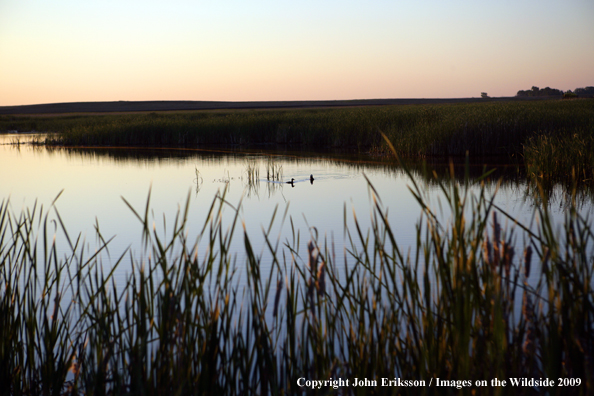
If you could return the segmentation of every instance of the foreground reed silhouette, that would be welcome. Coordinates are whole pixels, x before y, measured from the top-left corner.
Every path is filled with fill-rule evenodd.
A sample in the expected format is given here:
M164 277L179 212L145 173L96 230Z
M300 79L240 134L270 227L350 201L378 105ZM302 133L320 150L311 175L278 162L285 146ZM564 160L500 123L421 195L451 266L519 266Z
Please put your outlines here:
M336 262L333 243L322 241L314 233L303 256L299 250L299 232L292 228L292 239L274 240L267 229L265 252L256 253L244 229L242 261L230 248L239 220L239 206L228 203L224 191L216 196L196 241L187 240L189 198L166 237L149 226L150 192L143 213L129 206L141 223L145 252L127 252L106 270L101 259L110 242L96 229L101 244L90 258L81 237L70 238L53 203L49 210L37 205L18 214L11 212L8 200L0 203L0 382L4 393L19 395L82 394L94 395L167 394L265 395L294 394L533 394L543 389L536 387L477 387L475 381L514 378L572 380L567 386L550 388L550 394L591 394L594 390L594 329L593 236L590 222L571 207L558 229L544 204L534 210L539 226L533 230L519 224L506 230L500 225L505 213L498 210L480 180L436 180L452 217L442 222L431 208L422 188L412 177L410 189L423 211L416 228L416 245L407 255L397 244L389 217L370 182L373 210L370 230L361 229L355 215L353 228L344 230L347 243L345 265ZM357 379L377 380L398 378L425 386L354 387L330 381L317 390L303 386L309 380ZM124 283L117 283L113 275L129 259L131 265ZM66 256L61 254L53 234L62 234L68 243ZM223 227L223 209L234 211L227 229ZM454 387L434 387L436 378ZM476 195L469 192L472 184L479 185ZM470 381L472 385L458 388L462 381Z

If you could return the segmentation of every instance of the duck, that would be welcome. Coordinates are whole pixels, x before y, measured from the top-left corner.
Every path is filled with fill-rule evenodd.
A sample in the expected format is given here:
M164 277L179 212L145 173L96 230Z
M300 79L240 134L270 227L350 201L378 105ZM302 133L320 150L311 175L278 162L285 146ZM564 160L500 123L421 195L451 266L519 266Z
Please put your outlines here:
M315 180L312 173L311 175L310 173L310 182L313 182Z
M293 185L294 184L294 180L296 179L292 178L291 181L288 181L285 183Z

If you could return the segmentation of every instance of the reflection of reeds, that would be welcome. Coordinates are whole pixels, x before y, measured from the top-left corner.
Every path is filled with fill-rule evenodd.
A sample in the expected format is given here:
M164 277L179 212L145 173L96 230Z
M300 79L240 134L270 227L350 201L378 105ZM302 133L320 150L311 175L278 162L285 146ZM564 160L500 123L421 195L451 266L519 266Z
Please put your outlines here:
M268 195L269 198L276 194L278 192L282 192L283 186L284 188L284 183L280 182L267 182L266 184L266 188Z
M203 179L201 175L200 176L200 172L196 166L195 169L195 175L194 182L196 185L196 194L198 194L202 185L203 181Z
M248 160L246 166L246 168L247 180L249 184L253 184L257 182L259 179L259 169L257 161L253 160Z
M258 196L259 190L259 171L258 162L255 160L248 160L246 166L247 193L249 197L252 193Z
M279 164L281 163L275 161L272 157L269 157L266 163L267 180L272 181L281 181L283 177L282 170L282 164Z

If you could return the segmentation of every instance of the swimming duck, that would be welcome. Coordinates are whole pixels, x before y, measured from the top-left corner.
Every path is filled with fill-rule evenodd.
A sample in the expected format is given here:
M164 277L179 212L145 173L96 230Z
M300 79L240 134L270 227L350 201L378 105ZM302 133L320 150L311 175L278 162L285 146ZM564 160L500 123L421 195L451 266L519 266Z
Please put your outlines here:
M310 177L310 181L313 182L314 180L313 174L311 174Z
M288 181L285 183L293 185L294 184L294 180L296 179L292 178L291 181Z

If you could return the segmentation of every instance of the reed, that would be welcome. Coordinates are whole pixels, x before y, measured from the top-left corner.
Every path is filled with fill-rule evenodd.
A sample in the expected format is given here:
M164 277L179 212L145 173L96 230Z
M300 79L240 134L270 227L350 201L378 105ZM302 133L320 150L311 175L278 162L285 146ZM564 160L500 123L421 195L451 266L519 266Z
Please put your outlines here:
M215 197L196 241L188 241L188 203L178 214L167 234L150 227L150 193L145 207L138 211L129 205L139 221L145 248L142 254L127 252L107 270L101 263L101 254L110 245L96 226L101 246L89 257L81 237L70 237L53 205L49 211L38 205L15 215L4 200L0 207L0 381L11 394L290 394L315 393L354 394L401 394L484 393L475 380L526 378L572 379L572 386L552 388L551 393L591 394L594 389L594 334L593 235L589 220L571 208L560 228L554 224L545 206L536 209L537 230L518 224L505 230L501 224L505 213L497 208L481 183L478 194L469 193L470 179L452 179L436 180L451 217L442 221L429 205L424 188L411 178L411 191L423 212L416 228L416 246L406 254L398 244L385 209L370 183L373 209L371 227L364 231L354 215L354 227L344 229L347 244L345 264L337 263L333 242L322 240L314 233L305 252L299 253L299 232L293 229L293 237L281 242L265 233L266 249L256 252L246 231L242 234L245 258L240 261L230 247L239 221L239 206L228 203L224 191ZM339 383L331 382L317 391L300 387L300 378L320 380L397 378L426 383L424 387L331 387ZM472 380L472 385L463 389L435 387L435 378L450 381ZM532 394L533 388L488 388L491 394ZM131 266L123 285L112 276L128 257ZM54 232L64 234L69 253L62 257L55 243ZM231 210L232 219L223 226L223 212ZM277 216L276 209L266 230L270 230Z
M467 150L471 156L491 154L504 154L521 152L522 146L530 136L564 130L570 132L580 128L592 128L594 121L594 101L585 99L570 101L555 100L545 101L468 103L462 104L361 107L352 108L232 111L208 111L90 116L36 117L0 116L0 131L18 130L23 131L36 130L61 133L52 143L82 146L96 145L107 146L153 146L192 147L210 144L242 145L259 144L277 144L315 148L354 148L362 150L385 147L380 130L390 137L400 155L419 155L464 156Z
M382 138L382 133L390 138L394 148L401 157L463 157L468 153L473 157L501 155L519 160L523 158L536 175L556 174L555 178L562 178L576 161L572 153L579 151L585 139L588 145L594 130L594 101L589 99L471 103L457 104L365 107L322 109L200 111L191 112L49 117L0 116L0 131L28 131L35 130L59 133L46 139L45 144L73 146L140 146L197 148L212 145L243 146L258 145L307 148L311 150L344 149L368 152L381 156L391 153ZM575 172L585 180L591 180L594 168L583 152L577 156L588 161ZM557 147L555 155L558 161L552 161L540 152L553 149L551 143Z
M587 154L579 152L584 142L590 146L594 129L594 99L562 100L395 106L360 107L327 109L200 111L191 112L49 117L0 116L0 131L28 131L35 130L59 133L46 139L46 144L73 146L141 146L197 148L214 145L239 146L264 145L268 147L278 146L313 150L344 149L372 153L379 156L389 155L390 151L381 137L382 133L390 138L394 148L401 157L419 158L440 157L464 157L468 152L471 157L506 156L519 162L525 161L535 175L554 175L555 179L563 177L573 165L578 165L577 176L585 180L592 180L593 165ZM547 150L555 150L555 161L543 153ZM587 162L577 163L575 153Z
M580 184L594 184L594 128L588 129L579 129L571 131L563 130L553 134L532 136L528 141L524 150L527 167L528 175L543 182L564 182L575 180Z

